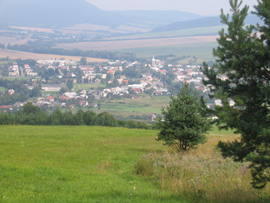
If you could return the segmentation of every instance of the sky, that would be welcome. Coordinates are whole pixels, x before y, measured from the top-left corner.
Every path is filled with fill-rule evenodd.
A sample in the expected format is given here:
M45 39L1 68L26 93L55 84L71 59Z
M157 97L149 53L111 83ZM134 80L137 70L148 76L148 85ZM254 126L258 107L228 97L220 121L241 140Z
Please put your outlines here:
M229 0L86 0L94 5L103 10L176 10L193 13L206 16L215 15L219 15L222 7L227 14L230 11ZM257 0L243 0L243 4L249 5L251 10L256 3L257 5Z

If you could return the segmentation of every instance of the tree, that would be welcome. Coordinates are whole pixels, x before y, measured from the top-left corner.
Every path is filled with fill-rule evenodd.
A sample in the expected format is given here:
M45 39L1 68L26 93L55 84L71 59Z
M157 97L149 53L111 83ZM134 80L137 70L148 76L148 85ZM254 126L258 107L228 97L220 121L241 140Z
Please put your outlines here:
M40 88L41 87L37 86L35 87L30 91L30 95L28 96L33 97L37 97L41 96L41 93Z
M68 83L66 84L69 90L72 90L74 85L73 86L73 81L74 80L70 79L66 82Z
M27 102L22 108L21 112L25 114L27 114L27 115L32 113L33 114L37 114L41 112L41 109L38 107L34 105L30 102Z
M69 88L65 86L64 87L60 87L62 88L59 90L60 95L62 93L68 92Z
M198 96L196 91L192 91L188 84L185 84L181 91L180 91L176 97L172 96L170 98L169 106L166 108L162 108L162 114L164 118L157 118L157 127L160 131L157 140L160 141L164 141L164 144L176 148L178 151L183 150L188 150L196 147L196 145L206 143L206 138L205 133L210 129L211 125L206 116L202 111L204 106L203 99L199 100Z
M220 128L232 128L236 130L235 132L241 134L241 139L226 143L220 142L218 145L224 157L231 157L236 161L250 161L251 174L253 178L252 185L256 188L263 188L270 180L270 175L269 171L270 163L270 114L269 104L270 88L269 84L270 80L270 70L269 68L270 62L270 5L269 0L259 0L254 12L263 21L262 25L257 25L245 26L244 21L248 14L249 7L245 6L241 8L242 1L234 0L230 0L230 4L232 9L232 17L221 12L221 19L224 24L228 26L228 30L225 33L224 29L220 31L218 40L219 46L213 52L214 56L218 58L211 69L204 63L204 72L209 80L205 81L205 85L211 85L213 94L217 98L222 100L222 106L216 107L213 112L218 118L218 124ZM222 75L227 76L226 81L218 78ZM234 105L229 104L230 99L234 101Z
M82 57L80 61L80 64L83 65L87 65L87 61L86 57Z

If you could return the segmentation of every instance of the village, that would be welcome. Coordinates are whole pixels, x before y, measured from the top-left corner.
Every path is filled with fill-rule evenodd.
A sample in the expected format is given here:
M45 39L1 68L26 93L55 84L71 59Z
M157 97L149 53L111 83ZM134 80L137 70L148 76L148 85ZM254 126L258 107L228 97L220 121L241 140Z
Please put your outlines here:
M140 95L147 94L153 96L161 96L176 95L184 83L188 83L198 91L203 96L207 98L210 92L210 88L203 85L203 79L207 80L203 74L199 65L166 64L167 62L153 58L148 63L144 63L136 61L132 62L116 60L117 61L98 64L88 64L83 57L80 62L70 61L62 59L38 60L33 68L28 63L21 66L14 62L8 69L8 78L21 78L29 80L30 84L24 84L31 92L35 87L40 89L41 95L30 100L35 105L47 109L53 109L57 107L71 109L75 107L80 108L99 108L99 101L123 98L137 99ZM26 101L22 102L18 102L1 105L0 109L5 110L10 110L17 109L24 105ZM209 99L207 104L211 109L216 105L221 105L221 101L217 100ZM9 89L5 92L10 95L16 94L15 89ZM228 78L223 74L219 79L224 80ZM77 85L84 88L73 88ZM91 88L93 84L97 88ZM231 100L230 105L235 104ZM83 87L78 85L83 83Z

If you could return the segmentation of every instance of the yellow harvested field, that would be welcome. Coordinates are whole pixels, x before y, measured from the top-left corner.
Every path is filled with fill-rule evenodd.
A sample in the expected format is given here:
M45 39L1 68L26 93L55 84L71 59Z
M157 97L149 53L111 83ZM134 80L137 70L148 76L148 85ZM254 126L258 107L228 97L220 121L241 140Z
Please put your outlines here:
M26 52L22 52L10 50L0 49L0 58L4 58L8 57L11 59L15 59L19 58L24 59L45 60L53 58L58 58L56 59L65 58L66 60L79 61L80 61L81 57L77 56L65 56L61 55L43 54L39 54ZM106 62L109 60L103 59L102 59L86 57L88 62Z
M192 44L210 42L216 42L217 37L219 36L193 36L191 37L177 37L171 38L149 39L128 40L116 41L109 41L89 42L69 43L65 43L57 44L56 48L72 49L76 49L77 48L81 50L111 50L124 49L135 48L156 47L168 46L177 45Z
M0 44L4 44L6 45L10 44L13 45L15 44L20 45L25 44L29 41L35 41L29 37L24 39L19 38L15 37L0 36Z
M6 45L10 43L11 44L17 41L17 39L18 38L14 37L0 36L0 44L5 44Z
M9 26L12 28L21 30L25 30L27 31L27 30L39 32L50 33L54 33L54 31L58 31L63 33L64 34L80 33L83 31L70 30L60 29L51 29L45 28L29 27L13 26Z

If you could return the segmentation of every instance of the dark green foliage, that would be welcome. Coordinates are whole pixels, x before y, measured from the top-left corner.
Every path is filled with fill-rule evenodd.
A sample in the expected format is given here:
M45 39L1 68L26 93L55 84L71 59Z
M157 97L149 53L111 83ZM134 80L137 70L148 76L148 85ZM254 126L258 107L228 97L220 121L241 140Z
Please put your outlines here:
M58 108L50 114L45 113L38 107L29 102L27 102L20 111L14 114L8 113L0 113L0 125L60 125L96 125L103 126L120 127L133 128L146 129L150 129L153 127L143 122L127 121L123 121L115 119L113 115L109 114L108 112L104 112L97 115L94 111L85 111L79 110L74 114L70 111L63 112Z
M21 111L21 113L28 115L32 113L33 114L37 114L42 111L41 110L39 107L35 106L30 102L27 102L23 107Z
M202 110L204 106L199 100L197 92L193 92L191 88L186 83L176 97L171 96L171 99L168 108L162 108L162 114L164 117L164 121L161 117L157 119L157 126L160 131L158 135L158 141L164 141L164 144L176 148L178 151L183 150L188 150L194 148L199 144L202 144L206 142L206 138L205 134L210 128L210 124L205 114L202 114Z
M86 57L82 57L80 61L80 64L83 65L87 65L87 61Z
M25 80L20 80L16 79L14 80L0 79L0 87L3 87L7 89L7 90L12 89L15 91L15 94L9 95L7 91L3 94L0 97L0 105L6 105L17 102L24 102L28 100L30 96L31 97L36 97L41 95L40 88L38 87L36 87L31 90L28 89L25 85L29 81Z
M126 68L128 69L124 69L122 73L122 74L128 78L140 78L142 77L141 72L139 69L133 68Z
M218 40L219 46L213 51L214 55L218 59L211 69L206 65L204 65L204 72L207 76L209 80L204 83L212 86L212 90L216 97L222 100L223 106L216 107L215 112L218 118L217 124L222 128L235 128L237 133L241 134L241 139L230 143L219 143L218 147L220 148L224 157L232 157L236 161L243 161L247 160L252 163L250 166L252 173L253 180L252 185L256 188L263 188L270 179L270 173L268 173L270 162L270 152L269 148L270 144L270 132L269 98L270 86L269 88L270 74L269 68L270 62L270 25L269 21L270 17L270 4L269 0L258 1L255 13L263 21L262 25L257 25L245 26L244 21L248 14L248 6L240 8L242 1L234 0L230 0L231 7L233 12L232 18L222 12L221 17L223 23L229 27L226 33L223 29L220 33L220 37ZM219 75L225 75L229 78L225 80L219 79ZM229 99L234 100L235 105L229 106Z
M40 89L42 89L38 86L34 87L31 91L30 89L30 93L29 96L32 97L38 97L42 95Z
M68 83L66 84L69 90L73 90L72 89L74 85L73 82L74 81L70 79L66 82Z

